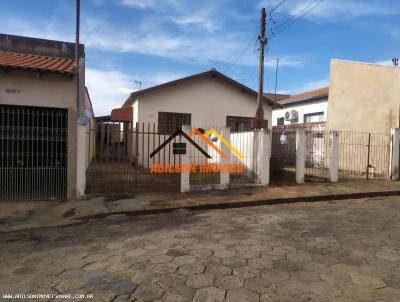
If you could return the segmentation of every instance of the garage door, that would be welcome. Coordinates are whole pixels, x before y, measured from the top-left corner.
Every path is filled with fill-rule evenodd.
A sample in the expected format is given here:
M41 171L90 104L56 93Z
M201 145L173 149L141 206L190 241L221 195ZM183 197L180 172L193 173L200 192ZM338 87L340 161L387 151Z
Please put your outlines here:
M0 105L0 200L45 200L54 199L61 200L66 199L67 179L67 109Z

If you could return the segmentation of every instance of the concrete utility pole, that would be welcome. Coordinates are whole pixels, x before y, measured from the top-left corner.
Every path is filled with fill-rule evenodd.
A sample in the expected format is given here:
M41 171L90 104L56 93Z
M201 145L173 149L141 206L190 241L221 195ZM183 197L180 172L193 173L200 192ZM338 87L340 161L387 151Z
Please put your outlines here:
M76 0L76 32L75 53L75 58L76 78L76 94L77 100L76 100L78 116L79 118L80 110L80 66L79 59L80 55L79 53L80 33L80 0Z
M256 113L255 124L255 128L259 129L263 128L264 115L263 104L263 93L264 71L264 49L266 40L265 37L266 15L266 11L265 8L261 8L261 17L260 21L261 25L261 29L259 37L260 46L259 51L259 61L258 84L258 94L257 103L258 107Z

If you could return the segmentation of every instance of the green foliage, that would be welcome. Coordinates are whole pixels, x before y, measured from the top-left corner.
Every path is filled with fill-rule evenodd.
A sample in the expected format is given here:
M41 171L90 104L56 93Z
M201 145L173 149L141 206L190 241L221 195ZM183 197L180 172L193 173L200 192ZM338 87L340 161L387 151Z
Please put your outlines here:
M284 171L284 166L282 162L279 158L272 156L270 162L270 174L273 176L280 177L284 175L285 169Z

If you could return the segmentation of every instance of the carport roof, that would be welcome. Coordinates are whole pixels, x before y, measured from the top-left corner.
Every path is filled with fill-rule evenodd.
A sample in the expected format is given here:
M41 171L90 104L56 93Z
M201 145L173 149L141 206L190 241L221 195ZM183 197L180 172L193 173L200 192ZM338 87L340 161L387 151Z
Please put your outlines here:
M59 73L72 74L74 73L75 60L73 59L58 57L54 57L21 53L0 51L0 67L7 68L25 69L26 70L43 71Z

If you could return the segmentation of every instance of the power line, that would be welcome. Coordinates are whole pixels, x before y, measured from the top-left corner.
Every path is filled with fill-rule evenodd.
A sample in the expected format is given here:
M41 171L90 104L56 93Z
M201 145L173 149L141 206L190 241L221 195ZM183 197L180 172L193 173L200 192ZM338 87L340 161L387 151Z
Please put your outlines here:
M257 31L254 36L253 34L251 37L251 38L246 46L239 54L236 58L224 71L224 73L227 73L238 61L247 51L250 48L251 44L256 42L257 41L258 33L258 28Z
M281 24L279 24L276 28L277 30L282 27L291 22L292 20L297 18L301 16L304 11L305 11L315 4L315 2L308 2L297 12L293 15L291 16Z
M282 0L282 1L273 7L269 12L270 14L276 10L278 8L285 2L286 2L286 0Z
M315 8L319 5L326 0L317 0L315 2L305 6L299 12L293 16L287 19L287 20L277 27L277 31L267 40L270 40L276 36L298 20L303 16Z

